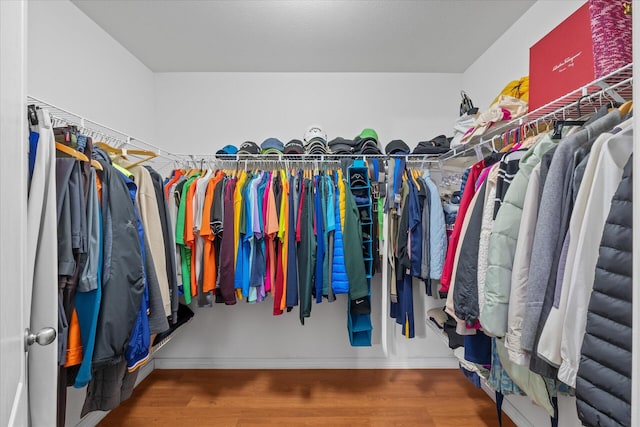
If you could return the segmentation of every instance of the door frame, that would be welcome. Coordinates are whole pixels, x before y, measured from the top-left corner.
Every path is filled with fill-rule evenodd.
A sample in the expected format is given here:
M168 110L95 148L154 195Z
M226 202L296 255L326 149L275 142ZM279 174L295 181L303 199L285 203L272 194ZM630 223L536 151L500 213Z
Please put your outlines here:
M0 156L0 236L4 244L0 246L0 329L0 392L0 425L23 426L28 425L28 409L27 362L24 346L24 331L29 323L30 301L26 301L25 287L31 285L27 280L26 271L27 247L26 243L27 217L27 181L26 114L25 110L27 70L27 0L0 1L0 94L0 148L2 152Z

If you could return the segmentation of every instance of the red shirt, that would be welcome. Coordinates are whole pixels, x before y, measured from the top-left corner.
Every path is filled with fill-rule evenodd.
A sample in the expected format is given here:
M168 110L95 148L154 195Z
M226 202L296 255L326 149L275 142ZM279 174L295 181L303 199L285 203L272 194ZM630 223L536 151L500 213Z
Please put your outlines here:
M475 193L475 184L485 166L485 161L481 160L472 166L467 180L454 226L452 234L449 240L446 257L441 279L441 286L440 290L443 292L448 292L450 285L454 264L455 253L458 245L463 222L470 203Z

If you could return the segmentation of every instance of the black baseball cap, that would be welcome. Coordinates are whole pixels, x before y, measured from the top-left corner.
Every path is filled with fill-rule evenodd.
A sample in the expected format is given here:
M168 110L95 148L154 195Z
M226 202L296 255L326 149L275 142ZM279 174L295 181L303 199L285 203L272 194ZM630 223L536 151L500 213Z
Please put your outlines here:
M370 139L365 141L364 141L360 146L358 150L361 154L370 155L377 155L382 154L382 153L378 145L374 140Z
M398 139L389 142L385 148L386 154L391 155L389 154L403 153L405 154L411 151L409 146L402 140Z
M285 145L284 149L284 153L287 154L304 154L304 146L302 142L302 141L296 139L292 139Z
M260 152L260 147L254 142L250 141L246 141L241 145L239 151L238 149L238 154L259 154Z
M341 137L337 137L329 141L328 145L332 153L337 154L353 154L353 140L346 139Z

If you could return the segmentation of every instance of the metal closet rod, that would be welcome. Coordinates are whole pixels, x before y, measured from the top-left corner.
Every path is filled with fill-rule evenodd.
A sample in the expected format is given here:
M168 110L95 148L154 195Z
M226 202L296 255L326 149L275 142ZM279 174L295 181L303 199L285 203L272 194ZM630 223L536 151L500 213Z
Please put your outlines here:
M576 108L584 99L592 99L599 96L617 95L616 89L634 84L632 75L612 85L607 85L606 81L628 73L632 73L632 66L628 65L612 73L543 106L538 109L480 136L478 142L472 141L462 146L454 148L440 155L426 154L387 155L349 154L319 154L291 155L281 154L277 156L271 155L233 155L197 154L172 153L155 145L74 113L32 96L27 97L28 103L35 103L38 107L48 109L53 119L72 125L76 125L89 134L104 136L108 142L115 143L118 148L128 145L143 149L150 148L156 151L159 157L178 162L188 162L219 161L270 162L303 162L311 160L318 160L325 162L330 160L351 159L385 159L402 157L411 162L434 163L441 163L461 156L473 150L477 156L481 157L481 149L490 145L496 152L495 141L520 126L532 126L561 114L572 108ZM599 90L588 93L588 88L598 86ZM577 100L573 100L572 96L579 94L583 95ZM559 106L549 111L545 111L557 104Z
M37 107L47 109L50 115L54 119L67 124L77 126L87 133L93 133L94 135L103 137L108 141L104 141L116 146L116 148L120 148L125 145L130 145L142 149L152 148L160 156L168 158L172 158L172 153L157 146L142 140L90 119L84 117L33 96L27 96L27 103L36 105Z
M234 154L230 155L220 154L176 154L172 153L172 155L182 160L191 161L209 160L220 161L251 161L262 162L269 161L274 162L297 161L301 162L313 160L328 161L339 161L342 159L380 159L384 160L392 158L399 158L425 160L432 162L437 162L440 156L436 155L410 154L377 155L357 154L268 154L259 154L254 155L248 154Z
M329 154L279 155L276 160L272 156L254 155L236 155L221 157L214 154L195 154L173 153L140 139L64 109L44 100L28 95L27 102L48 110L51 117L55 120L65 124L78 126L82 131L90 136L99 136L104 138L106 142L118 148L125 146L131 146L143 149L153 149L158 156L172 161L189 162L197 162L205 160L214 161L229 160L233 161L248 160L263 162L267 160L280 162L287 161L306 161L316 159L323 161L346 159L388 159L394 157L402 157L409 161L420 161L424 163L438 163L464 154L472 150L478 150L477 145L485 145L484 141L478 144L461 146L439 155L429 154L386 155L356 154Z

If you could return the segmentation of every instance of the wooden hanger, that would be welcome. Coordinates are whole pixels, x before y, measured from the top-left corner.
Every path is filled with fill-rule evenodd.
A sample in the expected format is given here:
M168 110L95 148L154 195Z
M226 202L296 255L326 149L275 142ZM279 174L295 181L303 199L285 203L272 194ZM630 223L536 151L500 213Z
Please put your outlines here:
M625 117L632 109L633 105L633 101L628 101L624 103L618 108L618 109L622 117Z
M412 170L411 171L411 176L414 183L418 189L418 191L421 191L421 187L419 182L418 179L419 174L418 170L414 169Z
M129 155L142 156L144 158L122 167L130 168L138 165L154 158L158 155L154 152L149 150L131 149L132 150L125 149L115 148L104 142L96 142L95 145L107 152L107 153L122 157L124 160Z
M91 159L90 164L96 169L102 171L103 169L102 165L96 160L95 159Z
M66 145L59 142L54 143L57 150L69 155L77 160L85 162L89 162L89 158L84 154ZM98 170L103 170L102 165L96 160L92 159L90 162L91 165Z

